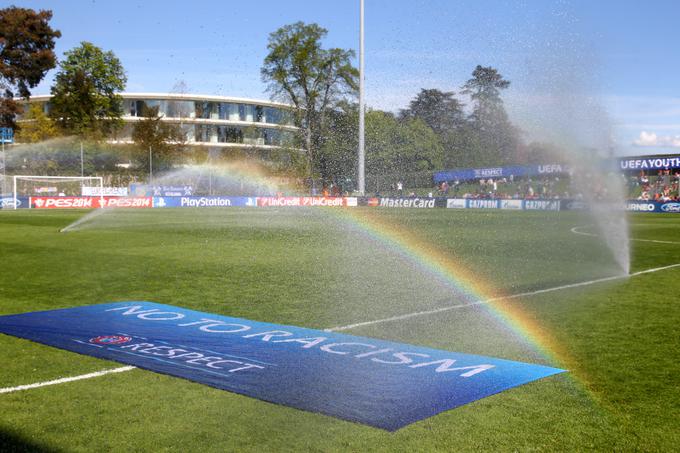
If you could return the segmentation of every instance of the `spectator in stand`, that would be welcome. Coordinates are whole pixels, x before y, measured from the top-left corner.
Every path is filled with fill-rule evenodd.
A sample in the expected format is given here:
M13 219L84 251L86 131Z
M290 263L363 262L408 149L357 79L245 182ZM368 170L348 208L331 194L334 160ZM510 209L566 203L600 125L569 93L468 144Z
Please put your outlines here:
M667 186L665 186L662 193L661 200L664 201L670 201L671 199L670 192L670 188Z
M398 181L396 185L397 192L399 197L403 196L403 185L402 181Z
M649 180L647 176L644 172L645 171L641 171L640 178L640 182L643 186L648 184L649 182Z

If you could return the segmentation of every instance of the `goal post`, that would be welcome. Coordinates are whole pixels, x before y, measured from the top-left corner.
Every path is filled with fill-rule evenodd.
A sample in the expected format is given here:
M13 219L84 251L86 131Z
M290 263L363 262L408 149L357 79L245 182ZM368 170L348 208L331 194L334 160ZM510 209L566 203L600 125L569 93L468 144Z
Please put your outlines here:
M14 209L17 209L19 193L23 189L22 185L27 186L32 186L33 190L29 190L28 196L35 196L38 188L34 186L41 183L46 184L55 184L64 183L70 186L76 185L76 189L79 185L79 192L76 196L83 196L82 190L85 182L90 182L91 187L97 187L99 190L100 206L104 206L104 193L103 178L96 176L51 176L29 175L13 175L13 201ZM57 190L57 195L65 192L58 192L57 187L47 187L47 194L52 189ZM72 191L75 187L69 187Z

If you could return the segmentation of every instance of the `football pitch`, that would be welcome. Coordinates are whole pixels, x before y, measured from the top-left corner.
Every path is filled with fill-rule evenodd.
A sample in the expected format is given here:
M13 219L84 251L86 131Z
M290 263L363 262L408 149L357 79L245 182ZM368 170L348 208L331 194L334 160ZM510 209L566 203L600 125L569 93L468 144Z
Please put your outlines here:
M630 214L631 277L620 277L611 254L587 214L576 212L521 212L441 209L321 208L198 208L190 209L114 210L93 217L67 233L59 232L88 211L0 211L0 315L131 300L144 300L250 320L322 329L448 350L561 367L569 372L520 386L420 421L392 433L322 415L273 404L150 371L132 369L76 381L23 390L18 387L122 367L117 364L0 334L0 451L630 451L672 451L680 446L680 336L679 332L680 256L680 215Z

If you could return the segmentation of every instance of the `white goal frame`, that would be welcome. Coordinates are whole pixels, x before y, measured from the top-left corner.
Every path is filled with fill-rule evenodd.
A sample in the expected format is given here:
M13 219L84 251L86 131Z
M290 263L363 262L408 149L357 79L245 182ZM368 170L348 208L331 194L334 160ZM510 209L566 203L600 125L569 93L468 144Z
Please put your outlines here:
M89 180L93 180L98 181L100 190L100 206L104 207L103 184L103 178L98 176L87 177L83 176L52 176L30 175L13 175L13 201L15 211L18 205L17 186L17 180L32 180L39 182L42 180L78 180L82 181Z

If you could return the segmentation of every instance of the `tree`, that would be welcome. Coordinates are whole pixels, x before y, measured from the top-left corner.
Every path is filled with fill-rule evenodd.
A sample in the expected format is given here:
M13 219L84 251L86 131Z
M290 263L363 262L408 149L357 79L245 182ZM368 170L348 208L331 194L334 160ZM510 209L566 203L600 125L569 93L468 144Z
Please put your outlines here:
M463 93L469 94L474 104L474 109L472 115L473 119L482 124L496 120L498 116L504 116L505 112L500 94L500 90L509 88L510 83L499 74L497 70L491 67L483 67L478 64L472 74L473 78L470 79L465 83Z
M411 119L403 121L399 121L390 113L379 111L369 111L366 116L366 165L367 173L373 175L381 175L385 174L405 176L414 173L442 168L443 149L436 134L421 119Z
M49 116L45 114L40 104L32 104L27 113L23 118L20 125L21 126L15 137L17 142L24 143L33 143L43 141L60 135L54 122Z
M470 117L470 122L466 140L475 146L467 149L472 153L474 165L479 166L508 164L516 160L520 142L518 129L510 123L501 98L501 90L508 88L510 84L495 68L478 65L472 73L472 77L464 84L462 93L469 94L473 104L473 111Z
M48 71L56 66L56 57L54 52L55 40L61 36L60 32L51 28L48 23L52 17L52 12L47 10L36 12L31 9L21 8L12 6L0 10L0 125L7 127L15 127L15 115L20 112L20 107L13 98L17 96L27 99L30 95L30 89L36 87Z
M400 117L403 119L412 118L418 118L422 120L436 132L440 136L452 131L461 125L465 123L465 116L463 110L463 104L454 97L455 92L443 92L437 89L422 89L409 104L409 108L400 111Z
M566 164L565 157L565 150L552 143L531 142L525 146L523 150L526 156L526 163L531 164L552 164L557 163L562 164Z
M178 125L165 122L159 112L159 107L153 107L150 108L145 106L142 110L143 119L135 123L132 133L132 138L140 152L139 161L148 167L150 162L148 157L149 149L153 154L153 166L155 170L166 170L172 167L173 164L177 162L186 141Z
M358 71L350 64L350 59L354 57L354 51L336 48L322 49L321 40L327 35L327 30L316 24L297 23L282 27L269 35L268 52L261 70L262 80L268 84L273 97L293 104L295 108L294 115L295 124L300 128L307 157L307 174L311 177L316 169L317 163L316 154L322 143L329 109L338 101L354 94L357 88Z
M318 168L321 178L327 182L341 182L353 181L356 176L358 140L358 115L359 111L357 103L341 102L328 113L328 124L326 137L318 153Z
M117 93L125 89L126 76L120 60L110 51L106 52L88 42L82 42L80 46L65 53L65 60L60 63L55 84L51 90L52 96L50 114L66 132L82 135L92 135L96 136L109 134L122 125L122 99Z
M442 168L444 154L440 139L426 123L418 118L397 119L393 114L377 110L370 110L366 115L366 170L370 186L379 179L405 178L420 173ZM319 167L322 178L327 182L334 182L344 186L356 177L356 151L358 143L357 127L359 110L356 103L341 103L329 113L329 130L325 141L319 152Z

